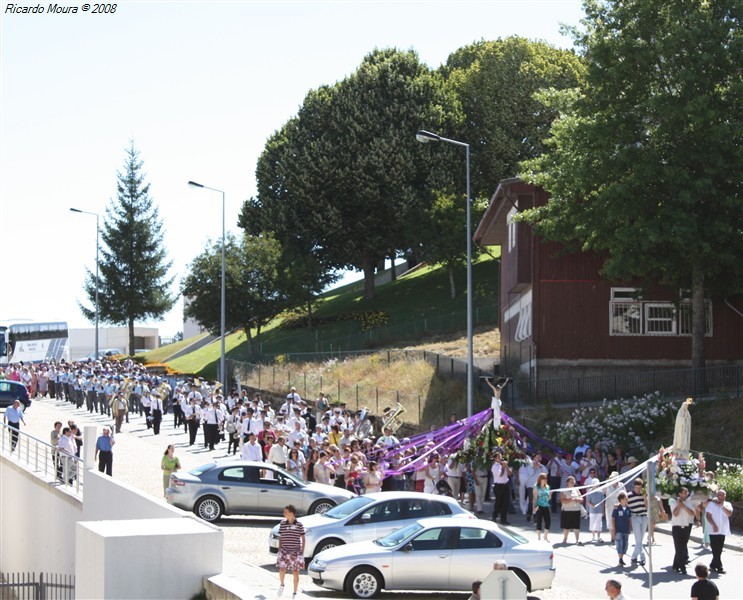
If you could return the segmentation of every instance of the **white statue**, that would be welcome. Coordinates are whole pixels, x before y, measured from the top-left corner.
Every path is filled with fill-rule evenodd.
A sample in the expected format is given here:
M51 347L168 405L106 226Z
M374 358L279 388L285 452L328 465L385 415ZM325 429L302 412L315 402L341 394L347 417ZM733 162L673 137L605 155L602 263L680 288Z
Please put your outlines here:
M688 398L681 406L677 414L675 425L673 443L673 452L676 457L682 460L689 460L690 456L691 417L689 413L689 407L692 403L692 399Z

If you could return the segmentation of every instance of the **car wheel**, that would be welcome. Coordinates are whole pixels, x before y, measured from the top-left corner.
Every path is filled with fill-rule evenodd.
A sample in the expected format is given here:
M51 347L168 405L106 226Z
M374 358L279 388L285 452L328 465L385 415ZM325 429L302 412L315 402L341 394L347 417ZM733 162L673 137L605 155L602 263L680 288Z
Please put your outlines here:
M314 502L310 507L308 514L323 514L332 508L337 505L332 500L322 499Z
M321 541L317 546L315 551L315 555L325 550L338 546L346 544L342 540L335 538L329 538L329 539Z
M516 568L508 569L515 573L524 584L526 586L527 592L531 592L530 580L528 576L525 572Z
M213 496L207 496L199 500L194 507L194 513L202 519L208 522L215 522L222 516L224 509L221 501L217 498Z
M347 581L347 592L351 595L356 598L368 599L377 597L382 589L382 578L376 569L369 567L358 567L349 574Z

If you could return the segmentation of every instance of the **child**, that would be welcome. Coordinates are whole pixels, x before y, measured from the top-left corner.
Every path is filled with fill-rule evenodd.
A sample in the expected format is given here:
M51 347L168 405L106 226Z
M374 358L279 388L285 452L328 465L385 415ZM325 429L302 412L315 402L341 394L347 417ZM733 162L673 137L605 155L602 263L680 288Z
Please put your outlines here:
M627 551L628 546L629 534L631 530L631 512L628 506L627 496L625 492L621 492L618 496L619 505L615 507L612 513L612 534L615 536L617 552L619 557L619 565L624 567L625 563L623 559L624 555Z
M598 484L587 494L586 499L589 516L589 529L592 535L592 541L600 544L604 542L601 537L604 508L603 503L605 497L603 491L597 490Z

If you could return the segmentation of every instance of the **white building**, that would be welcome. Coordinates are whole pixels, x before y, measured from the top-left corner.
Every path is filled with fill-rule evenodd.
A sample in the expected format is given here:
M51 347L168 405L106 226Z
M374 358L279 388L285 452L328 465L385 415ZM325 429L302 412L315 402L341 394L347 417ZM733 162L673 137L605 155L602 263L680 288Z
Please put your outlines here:
M95 352L95 328L89 328L69 329L70 360L80 360ZM128 327L123 326L119 327L99 327L99 352L104 352L108 350L120 350L125 353L128 349L129 339ZM154 349L160 347L159 330L155 327L143 327L134 325L135 344L135 352Z

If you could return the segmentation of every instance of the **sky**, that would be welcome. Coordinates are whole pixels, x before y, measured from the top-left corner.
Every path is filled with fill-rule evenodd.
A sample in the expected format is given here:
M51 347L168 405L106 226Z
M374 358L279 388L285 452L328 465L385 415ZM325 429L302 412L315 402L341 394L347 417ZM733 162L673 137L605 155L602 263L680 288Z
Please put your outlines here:
M77 14L48 14L49 1L3 3L0 19L0 218L4 269L0 290L0 322L65 320L72 327L91 327L78 310L86 268L95 269L95 216L69 212L71 207L101 215L101 226L108 203L116 196L116 172L122 170L130 139L138 149L152 197L162 218L176 292L189 264L209 240L221 236L221 194L186 186L190 179L225 192L227 231L240 232L236 224L242 202L256 193L255 165L267 139L297 112L309 90L344 79L373 48L414 49L425 64L436 69L454 50L476 41L518 35L569 49L573 41L560 34L560 24L576 25L583 15L580 0L448 1L342 1L247 2L117 1L115 13L97 14L82 10L83 2L57 3L78 8ZM182 300L160 322L139 324L159 326L161 336L171 336L182 329ZM44 14L12 13L8 6L43 6ZM345 278L362 278L359 272Z

